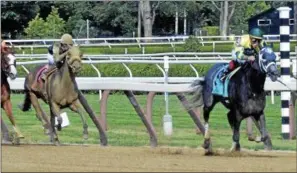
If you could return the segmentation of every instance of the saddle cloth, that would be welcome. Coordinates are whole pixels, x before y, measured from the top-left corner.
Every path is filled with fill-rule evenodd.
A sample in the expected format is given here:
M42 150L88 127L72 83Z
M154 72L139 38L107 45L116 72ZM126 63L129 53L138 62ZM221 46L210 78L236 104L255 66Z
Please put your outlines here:
M224 72L227 70L228 66L227 64L226 66L222 66L216 73L214 77L213 83L213 87L212 94L221 96L226 97L228 97L228 85L231 78L241 67L238 67L235 69L224 78L223 80L221 79Z
M43 74L43 73L47 71L49 67L49 65L45 65L37 71L36 75L36 79L35 80L39 82L40 80L41 82L41 77Z

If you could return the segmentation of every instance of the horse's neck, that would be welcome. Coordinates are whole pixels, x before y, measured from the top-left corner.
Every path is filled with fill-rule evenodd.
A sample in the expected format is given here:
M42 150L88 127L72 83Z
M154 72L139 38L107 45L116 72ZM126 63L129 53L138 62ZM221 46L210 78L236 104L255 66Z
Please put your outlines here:
M6 76L4 71L1 69L1 85L5 83L8 83L7 78L7 76Z
M62 77L60 78L62 78L60 86L61 85L67 87L67 88L74 85L75 79L74 75L69 69L67 62L65 61L60 69L61 75Z
M247 73L245 74L247 74L247 78L249 85L249 86L253 93L254 92L262 92L264 89L264 87L266 76L265 74L261 73L258 71L252 68L250 69L249 69Z

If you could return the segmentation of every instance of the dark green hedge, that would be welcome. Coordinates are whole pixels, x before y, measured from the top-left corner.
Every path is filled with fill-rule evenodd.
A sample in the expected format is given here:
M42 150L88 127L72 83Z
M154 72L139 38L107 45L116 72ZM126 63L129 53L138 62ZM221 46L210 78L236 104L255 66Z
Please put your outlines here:
M142 53L142 49L137 46L119 46L115 47L111 47L113 48L105 47L82 47L81 50L86 54L123 54L125 53L125 49L127 49L128 54L140 54ZM175 45L173 48L169 45L160 45L156 46L145 46L145 53L154 53L175 52L185 52L186 50L185 46L183 45ZM232 48L233 48L233 44L216 44L215 46L215 50L213 50L213 48L212 44L205 44L204 46L200 46L200 51L203 52L231 52ZM42 54L47 53L47 49L45 48L34 48L32 53L39 54ZM31 49L29 48L25 48L21 50L17 49L16 52L19 53L31 54ZM279 43L273 43L273 48L275 51L279 51ZM291 42L291 50L295 51L295 46L297 46L296 42Z
M87 54L125 54L125 48L127 48L129 54L142 53L142 49L134 46L128 47L114 47L110 49L109 47L82 47L82 51ZM160 76L161 78L162 74L155 64L153 64L129 64L130 69L132 70L133 76ZM125 76L129 76L129 74L122 64L95 64L100 71L103 77L114 76L119 76L117 77ZM186 47L183 45L176 45L174 48L169 45L163 45L159 46L145 46L145 53L152 53L177 52L185 52ZM176 76L180 77L185 76L195 76L195 74L189 65L171 65L169 73L170 76ZM79 76L98 76L95 70L89 65L85 64ZM233 44L217 44L215 52L229 52L232 50ZM204 75L211 65L207 64L197 64L193 66L195 66L200 76ZM201 52L212 52L213 50L212 45L200 46L199 48ZM34 53L46 53L47 49L38 48L40 49L34 49ZM20 67L18 67L19 75L23 77L25 74L24 70ZM273 47L275 51L279 51L279 44L274 44ZM291 50L295 51L296 41L291 44ZM37 65L26 65L29 70L35 67ZM22 50L27 54L31 52L30 48ZM22 53L22 51L18 50L17 49L18 53ZM191 41L189 44L193 44ZM160 64L162 66L164 65Z
M162 73L155 64L127 64L127 65L131 70L134 77L153 77L151 76L159 77L163 77ZM122 77L129 76L128 72L122 64L98 64L94 65L99 69L100 72L102 77ZM172 64L174 65L170 65L169 76L182 77L193 77L195 76L195 72L191 69L189 65L180 65ZM89 65L88 64L84 64L82 70L78 75L79 76L84 77L88 76L89 77L97 77L98 75L96 71ZM212 65L208 64L196 64L194 65L198 72L200 76L203 76L208 69ZM25 77L26 74L22 67L18 66L18 76L21 77ZM36 65L26 65L26 67L29 71L36 67ZM164 65L162 64L158 64L162 67Z

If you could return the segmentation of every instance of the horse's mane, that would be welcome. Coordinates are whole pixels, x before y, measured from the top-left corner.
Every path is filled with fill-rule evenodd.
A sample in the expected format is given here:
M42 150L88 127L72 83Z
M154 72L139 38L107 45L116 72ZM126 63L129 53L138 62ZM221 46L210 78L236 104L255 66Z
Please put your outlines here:
M3 68L8 65L8 59L7 55L9 54L2 52L1 53L1 58L0 56L1 62L1 71L3 71Z
M68 52L70 53L68 54L75 55L80 55L81 51L80 52L79 46L74 46L70 48Z

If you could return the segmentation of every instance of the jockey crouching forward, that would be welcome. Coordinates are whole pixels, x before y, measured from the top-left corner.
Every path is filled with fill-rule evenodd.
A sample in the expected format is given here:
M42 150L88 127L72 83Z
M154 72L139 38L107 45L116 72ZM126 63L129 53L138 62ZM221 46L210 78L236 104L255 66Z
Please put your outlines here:
M73 46L73 40L71 35L69 34L64 34L61 38L61 39L60 43L55 43L48 48L48 54L47 56L49 65L49 69L45 72L43 74L41 78L44 82L45 82L49 75L53 73L58 67L59 69L62 63L61 62L63 61L67 54L69 49ZM31 88L34 91L38 91L38 79L36 76L34 83ZM46 95L46 93L44 90L44 95Z
M243 65L246 61L254 61L255 57L266 44L263 39L264 34L262 30L258 28L253 28L249 33L249 35L243 35L240 39L236 44L234 50L233 48L232 54L233 60L230 61L227 69L223 74L221 78L222 81L230 72L231 72L239 66Z

